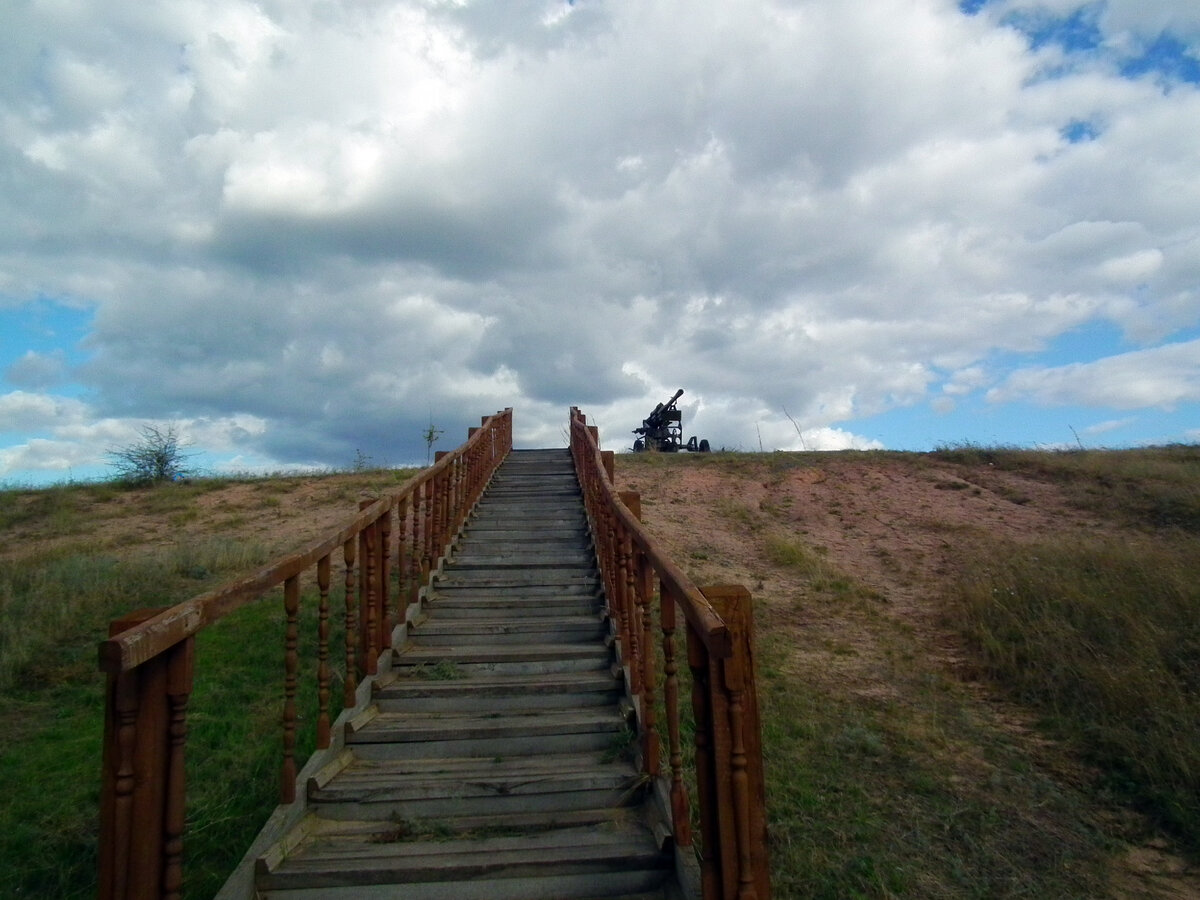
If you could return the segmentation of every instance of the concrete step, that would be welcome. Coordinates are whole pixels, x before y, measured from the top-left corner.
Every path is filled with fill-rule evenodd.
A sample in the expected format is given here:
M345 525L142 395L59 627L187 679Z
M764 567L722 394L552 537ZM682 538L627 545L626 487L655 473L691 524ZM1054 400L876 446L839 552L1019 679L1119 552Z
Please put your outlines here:
M597 616L547 616L509 621L460 619L447 621L432 617L417 625L411 635L414 641L424 647L448 646L488 646L540 644L563 644L602 641L607 632L604 620Z
M355 822L339 832L332 827L316 828L287 858L260 866L258 885L266 898L312 900L317 897L376 898L404 896L407 900L551 900L555 898L625 897L662 889L670 873L670 858L660 851L651 832L638 822L545 829L537 833L443 840L406 840L404 826L368 831Z
M541 709L572 709L619 704L624 684L609 670L590 671L543 674L534 676L485 674L472 677L433 678L410 675L390 675L377 684L374 700L380 711L413 714L456 711L465 713L506 712ZM463 674L450 669L450 674Z

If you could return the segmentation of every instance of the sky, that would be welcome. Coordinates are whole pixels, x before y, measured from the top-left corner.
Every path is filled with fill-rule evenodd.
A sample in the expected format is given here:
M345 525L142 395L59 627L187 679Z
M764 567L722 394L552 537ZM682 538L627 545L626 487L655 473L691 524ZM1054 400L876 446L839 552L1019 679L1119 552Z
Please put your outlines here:
M424 463L430 426L449 450L485 415L512 406L517 447L565 446L569 407L581 407L611 449L628 448L643 417L681 387L684 433L736 450L927 449L964 442L1046 447L1113 447L1200 441L1200 5L1193 0L729 0L725 3L514 0L502 4L456 0L9 0L0 32L0 485L21 486L106 477L109 451L131 445L146 424L176 426L203 469L214 474Z

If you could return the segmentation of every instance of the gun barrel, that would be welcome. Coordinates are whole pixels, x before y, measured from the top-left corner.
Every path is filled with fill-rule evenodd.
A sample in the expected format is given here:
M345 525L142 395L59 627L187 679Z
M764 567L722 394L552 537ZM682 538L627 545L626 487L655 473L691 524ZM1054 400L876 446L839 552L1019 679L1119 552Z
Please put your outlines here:
M681 397L685 390L681 388L675 393L665 405L666 407L670 407Z

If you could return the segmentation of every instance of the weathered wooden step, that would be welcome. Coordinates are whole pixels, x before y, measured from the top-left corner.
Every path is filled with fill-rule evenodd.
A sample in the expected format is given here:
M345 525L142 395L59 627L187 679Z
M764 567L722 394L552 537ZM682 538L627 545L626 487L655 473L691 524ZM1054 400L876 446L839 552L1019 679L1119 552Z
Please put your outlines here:
M478 551L454 558L454 570L456 574L475 569L493 570L499 572L511 569L536 568L553 568L574 570L585 569L595 563L595 556L591 549L545 550L536 545L511 545L507 547L498 547L488 553Z
M494 528L474 527L467 531L458 541L455 546L458 552L464 552L471 547L493 543L516 543L537 542L556 547L592 547L591 538L584 527L580 526L571 529L561 528L547 528L540 525L533 525L522 530L501 523Z
M377 831L369 837L314 834L286 859L260 868L258 882L266 897L402 897L420 900L548 900L552 898L620 897L661 887L669 872L669 858L660 851L649 831L640 826L559 828L524 835L452 840L403 840L403 826ZM403 885L401 895L394 886L388 892L372 893L370 887Z
M629 762L594 763L569 767L557 763L558 757L535 758L539 764L514 765L504 758L488 757L471 760L473 766L458 765L414 771L401 760L375 761L357 758L327 783L309 784L309 800L316 812L324 818L358 820L403 820L434 819L442 822L460 816L552 813L629 805L641 801L644 781Z
M593 671L557 673L536 676L520 675L487 675L471 677L436 678L394 675L380 683L375 693L375 701L381 712L410 713L458 711L463 712L513 711L525 709L576 708L591 706L616 705L624 684L609 670ZM460 674L451 669L451 675Z
M597 593L529 595L523 593L507 597L477 591L475 596L463 595L468 592L458 592L453 594L438 594L429 600L426 607L432 619L436 621L446 621L462 619L483 619L507 621L513 618L533 618L599 614L603 608L600 597Z
M427 647L441 646L492 645L540 643L571 643L602 640L606 632L603 620L598 616L575 616L541 617L511 621L481 620L463 620L445 621L434 617L418 625L411 635L416 642Z
M528 676L557 673L609 670L612 664L612 652L601 645L578 644L531 645L527 647L427 647L411 642L398 657L398 671L402 674L411 666L433 671L450 668L468 677L487 674Z
M552 589L579 586L597 589L599 585L598 573L592 568L569 571L557 569L513 569L495 572L479 569L453 567L447 570L435 580L434 591L442 592L460 587L523 588L543 587Z
M452 714L432 714L415 717L404 714L378 712L374 708L356 719L347 729L346 745L363 759L406 759L448 756L495 756L602 751L622 745L627 732L624 718L613 709L600 707L593 710L547 710L534 713Z

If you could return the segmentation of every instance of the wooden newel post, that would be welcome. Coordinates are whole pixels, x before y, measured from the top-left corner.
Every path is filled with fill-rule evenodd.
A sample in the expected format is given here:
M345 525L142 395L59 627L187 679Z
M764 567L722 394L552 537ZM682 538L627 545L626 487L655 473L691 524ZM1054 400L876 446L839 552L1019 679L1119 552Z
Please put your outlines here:
M727 625L733 652L729 658L710 661L711 720L709 728L713 743L720 840L719 866L722 896L742 900L767 900L770 896L761 729L754 671L751 595L743 585L719 585L699 588Z
M103 900L131 900L135 898L178 898L182 883L182 848L185 813L185 785L184 762L187 728L186 711L192 688L195 640L189 636L162 654L133 669L107 674L99 845L99 897ZM110 638L153 617L163 610L139 610L111 623Z
M601 455L603 467L610 483L615 483L615 451L608 450L601 451Z

